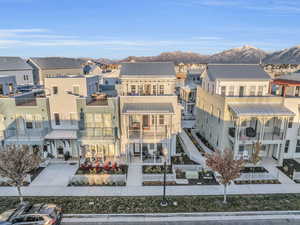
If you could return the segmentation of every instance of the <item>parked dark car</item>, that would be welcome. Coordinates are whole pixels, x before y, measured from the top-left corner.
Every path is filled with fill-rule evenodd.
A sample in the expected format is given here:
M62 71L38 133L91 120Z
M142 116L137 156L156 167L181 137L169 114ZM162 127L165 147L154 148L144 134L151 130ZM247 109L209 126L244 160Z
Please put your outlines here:
M53 204L37 204L23 203L18 206L18 208L6 211L0 215L0 225L54 225L58 225L61 223L62 215L61 208L60 208Z

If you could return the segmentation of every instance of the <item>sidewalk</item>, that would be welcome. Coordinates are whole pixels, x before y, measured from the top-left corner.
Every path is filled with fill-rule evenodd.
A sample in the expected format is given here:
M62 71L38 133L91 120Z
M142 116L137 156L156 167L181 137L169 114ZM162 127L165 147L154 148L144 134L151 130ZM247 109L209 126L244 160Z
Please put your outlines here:
M76 187L68 186L70 187L60 186L30 186L26 187L22 187L22 192L24 196L158 196L162 195L163 187L161 186L136 186L114 187ZM250 185L231 185L228 189L228 194L233 194L237 195L242 194L273 194L296 193L300 193L300 184L252 184ZM223 185L196 185L194 186L167 186L166 193L169 195L179 196L184 195L223 195ZM18 194L15 187L0 187L0 196L17 196Z
M210 213L176 213L144 214L80 214L82 215L74 214L68 214L64 215L63 222L66 223L76 223L80 222L91 223L117 222L156 222L191 221L226 221L239 220L237 221L246 220L278 220L291 219L298 220L300 219L300 215L299 211L281 211L283 212L273 211L268 212L262 211L256 212L228 212L220 213L222 212Z

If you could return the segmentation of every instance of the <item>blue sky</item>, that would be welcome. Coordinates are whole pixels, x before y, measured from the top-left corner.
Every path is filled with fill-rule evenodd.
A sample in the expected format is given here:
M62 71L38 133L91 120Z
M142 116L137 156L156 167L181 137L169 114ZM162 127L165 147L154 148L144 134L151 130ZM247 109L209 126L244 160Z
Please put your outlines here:
M177 50L198 52L204 54L211 54L225 49L247 45L251 45L269 51L279 50L300 44L300 0L294 0L105 0L0 0L0 55L16 55L25 57L34 56L56 56L121 58L131 55L141 56L156 55L164 51L173 51Z

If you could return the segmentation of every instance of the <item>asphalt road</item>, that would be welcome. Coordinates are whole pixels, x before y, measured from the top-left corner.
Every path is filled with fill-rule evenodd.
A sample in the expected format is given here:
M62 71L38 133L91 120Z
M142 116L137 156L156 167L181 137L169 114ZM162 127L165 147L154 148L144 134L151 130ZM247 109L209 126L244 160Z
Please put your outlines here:
M122 223L118 222L102 223L88 223L84 222L78 223L62 223L62 225L299 225L300 223L300 219L298 220L291 220L287 219L281 220L275 219L277 220L244 220L240 221L236 220L232 221L200 221L180 222L182 221L176 222L126 222Z

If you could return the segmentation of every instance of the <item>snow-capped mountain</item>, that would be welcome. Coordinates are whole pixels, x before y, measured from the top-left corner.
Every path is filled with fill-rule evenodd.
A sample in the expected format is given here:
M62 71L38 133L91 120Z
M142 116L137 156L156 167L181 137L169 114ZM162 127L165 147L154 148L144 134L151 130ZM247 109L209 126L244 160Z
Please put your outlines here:
M300 46L294 46L296 47L289 48L269 54L263 59L264 63L283 64L300 64Z
M263 60L262 59L266 57L267 53L260 49L250 46L245 45L247 46L242 46L244 47L230 49L210 56L209 59L209 63L259 63Z

